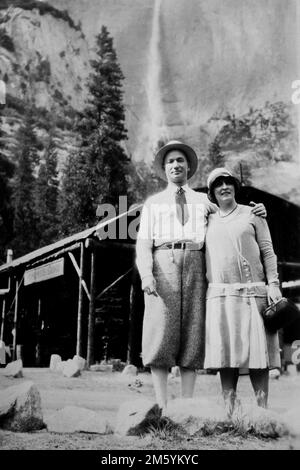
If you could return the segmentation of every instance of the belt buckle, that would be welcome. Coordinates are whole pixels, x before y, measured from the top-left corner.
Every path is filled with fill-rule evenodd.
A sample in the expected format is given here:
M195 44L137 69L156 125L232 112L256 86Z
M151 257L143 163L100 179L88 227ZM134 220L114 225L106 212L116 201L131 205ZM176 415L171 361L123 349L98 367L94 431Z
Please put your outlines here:
M186 242L182 242L181 246L182 244L182 249L185 250L186 246Z

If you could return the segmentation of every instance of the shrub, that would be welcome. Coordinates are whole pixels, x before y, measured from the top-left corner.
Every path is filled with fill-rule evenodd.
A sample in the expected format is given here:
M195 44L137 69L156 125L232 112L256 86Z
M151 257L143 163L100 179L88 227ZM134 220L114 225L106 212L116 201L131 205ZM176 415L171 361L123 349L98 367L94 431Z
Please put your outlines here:
M4 29L0 29L0 46L6 49L10 52L14 52L15 50L14 44L12 39L11 37L7 35L6 31Z

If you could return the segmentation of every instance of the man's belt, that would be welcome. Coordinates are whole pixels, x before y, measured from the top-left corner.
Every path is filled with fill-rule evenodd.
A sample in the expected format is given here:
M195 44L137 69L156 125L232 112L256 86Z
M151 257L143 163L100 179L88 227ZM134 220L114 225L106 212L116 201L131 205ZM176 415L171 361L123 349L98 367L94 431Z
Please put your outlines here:
M165 243L161 245L155 247L155 250L159 250L164 249L164 250L169 249L173 250L176 249L184 250L201 251L199 250L204 251L204 245L199 243L189 242L176 242L172 243Z

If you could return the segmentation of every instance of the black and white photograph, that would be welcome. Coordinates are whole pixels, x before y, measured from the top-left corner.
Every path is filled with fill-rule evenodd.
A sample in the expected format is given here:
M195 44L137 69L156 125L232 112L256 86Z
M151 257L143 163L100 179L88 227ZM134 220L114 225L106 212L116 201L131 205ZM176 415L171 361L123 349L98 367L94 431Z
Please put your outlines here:
M300 450L300 0L0 0L0 450L23 456L19 451L72 451L73 462L80 451L90 451L97 464L127 466L171 464L199 465L206 451L253 450Z

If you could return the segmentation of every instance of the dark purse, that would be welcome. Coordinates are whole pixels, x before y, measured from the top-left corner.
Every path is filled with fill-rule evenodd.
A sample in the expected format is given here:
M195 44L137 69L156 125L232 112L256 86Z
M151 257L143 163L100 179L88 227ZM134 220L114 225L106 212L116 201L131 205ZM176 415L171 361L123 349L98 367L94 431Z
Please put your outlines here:
M289 325L296 320L300 318L300 312L297 306L290 300L284 297L282 297L279 301L273 303L262 312L262 315L264 322L266 328L269 332L274 333L280 329L285 327Z

